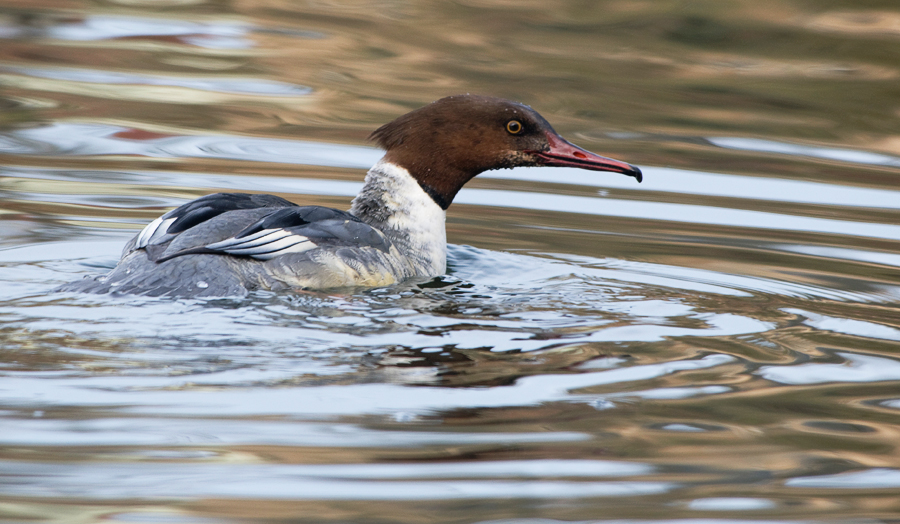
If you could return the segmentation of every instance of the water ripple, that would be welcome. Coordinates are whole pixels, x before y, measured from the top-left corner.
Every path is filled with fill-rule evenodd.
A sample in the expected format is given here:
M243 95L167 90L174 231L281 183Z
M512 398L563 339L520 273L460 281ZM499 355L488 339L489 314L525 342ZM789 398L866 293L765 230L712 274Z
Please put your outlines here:
M770 201L836 206L900 209L900 191L881 188L867 188L807 181L701 172L692 170L647 166L641 166L646 181L639 185L624 177L610 176L573 169L547 167L492 171L481 174L481 178L503 179L621 189L632 191L652 191Z
M885 468L875 468L863 471L844 473L832 475L824 475L812 477L800 477L786 480L785 485L797 488L840 489L895 489L900 488L900 470Z
M253 43L246 36L253 27L247 23L221 21L195 22L173 18L168 19L103 15L90 15L80 20L59 22L48 20L45 26L38 28L18 25L4 27L0 34L4 38L41 37L54 40L73 41L92 41L147 37L182 37L184 43L215 49L242 49L251 47Z
M791 366L762 366L758 373L764 378L778 383L795 385L806 384L839 383L893 381L900 380L900 361L879 357L842 352L835 353L845 359L844 363L837 364L815 363L809 363Z
M670 221L696 224L843 235L848 236L900 240L900 226L891 224L859 222L709 206L655 202L644 202L631 200L531 193L515 191L472 189L463 189L454 202L473 205L522 208L534 210L563 212L637 219Z
M389 384L365 384L314 386L298 388L231 388L208 391L178 388L191 380L178 377L74 377L68 380L55 375L51 381L30 376L15 377L8 374L0 384L0 402L6 406L28 406L32 409L46 409L43 407L82 406L104 407L127 406L123 411L138 414L193 416L230 416L288 415L309 417L404 413L424 413L465 408L528 406L557 401L594 402L596 395L571 395L571 390L595 386L648 380L683 371L713 368L734 361L732 357L724 355L710 355L697 360L674 361L604 371L562 375L541 375L521 378L512 386L487 388L470 388L408 387ZM692 393L716 394L723 391L716 389L708 392L697 391ZM139 394L129 395L129 390Z
M894 341L900 341L900 329L895 328L871 322L857 320L846 318L839 318L818 314L797 308L785 308L783 311L805 317L803 323L823 331L828 331L866 338Z
M9 495L46 497L53 496L83 497L92 499L213 497L297 500L429 500L501 498L545 498L626 497L665 493L678 485L670 482L626 481L505 480L504 477L603 476L605 470L613 476L631 475L632 468L596 461L555 461L495 463L496 471L483 472L480 465L410 465L364 464L319 466L313 465L128 464L109 463L68 465L6 461L0 465L5 475L16 476L17 483L5 485L4 492ZM429 480L457 476L478 477L486 474L495 478L489 481L475 480Z
M5 66L0 70L38 78L57 80L68 82L88 83L106 85L165 86L188 88L193 90L226 93L282 97L306 96L312 93L312 88L278 81L250 78L230 78L219 75L210 77L188 76L181 77L163 74L152 74L129 72L118 72L89 69L54 69L30 67L19 67ZM97 90L97 96L105 97L109 94L105 89Z
M36 154L48 154L81 156L90 155L133 155L170 158L211 158L356 168L369 168L384 154L375 148L349 148L345 146L326 143L279 139L229 136L161 136L153 133L138 133L129 128L99 124L57 124L48 126L14 131L1 134L0 152L23 155Z
M0 0L0 153L0 521L385 521L684 524L889 520L900 513L896 422L900 409L898 210L895 51L884 42L895 13L837 0L824 7L796 0L754 2L734 11L646 2L325 2L166 0L48 1ZM252 294L244 299L184 300L51 293L55 285L112 268L128 236L167 209L217 190L275 193L299 203L345 207L381 152L364 144L364 132L432 99L471 88L531 102L566 135L592 143L607 155L644 164L645 183L613 174L554 168L491 171L472 181L449 213L448 238L480 246L449 246L449 274L380 288Z
M707 139L714 145L724 148L760 152L765 152L797 156L803 156L850 163L900 167L900 158L888 155L850 149L820 147L801 145L762 139L738 137L720 137Z
M76 420L41 418L0 418L0 443L8 445L61 446L145 446L256 445L355 448L371 447L374 441L382 448L457 445L517 444L585 441L590 438L589 434L573 432L470 432L440 432L395 430L382 431L351 424L303 422L293 421L235 420L163 418L108 418L98 417L85 420ZM636 475L651 468L633 463L621 463L621 471L630 466ZM609 461L610 472L618 463Z

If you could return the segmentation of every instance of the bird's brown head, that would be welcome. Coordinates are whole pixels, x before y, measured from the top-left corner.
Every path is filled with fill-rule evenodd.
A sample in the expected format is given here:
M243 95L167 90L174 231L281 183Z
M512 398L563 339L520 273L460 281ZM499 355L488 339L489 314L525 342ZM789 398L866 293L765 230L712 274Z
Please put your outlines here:
M386 150L385 160L406 169L441 207L446 209L464 184L480 173L488 170L524 166L559 166L620 173L634 177L640 182L643 177L639 169L626 163L600 156L575 146L558 135L544 118L528 106L500 98L472 95L458 95L444 98L402 116L376 130L370 137Z

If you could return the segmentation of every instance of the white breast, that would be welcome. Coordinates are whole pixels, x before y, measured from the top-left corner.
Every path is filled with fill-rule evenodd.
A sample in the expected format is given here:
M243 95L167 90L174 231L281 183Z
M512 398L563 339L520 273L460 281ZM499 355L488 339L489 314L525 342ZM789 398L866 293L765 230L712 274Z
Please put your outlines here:
M446 272L446 237L445 224L446 214L422 188L406 169L382 160L370 169L366 177L364 188L354 200L350 212L372 226L382 231L408 260L418 276L436 276Z

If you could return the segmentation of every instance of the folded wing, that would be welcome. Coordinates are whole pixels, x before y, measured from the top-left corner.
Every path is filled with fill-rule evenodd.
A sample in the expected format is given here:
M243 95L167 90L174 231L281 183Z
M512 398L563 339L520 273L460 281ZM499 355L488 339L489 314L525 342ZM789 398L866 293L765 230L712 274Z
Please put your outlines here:
M133 249L146 249L149 259L158 263L189 254L211 254L244 256L263 261L290 254L299 253L325 247L373 247L385 252L390 251L390 242L383 234L347 212L316 206L297 206L284 199L270 195L252 195L236 193L221 193L200 198L173 210L152 222L136 237Z

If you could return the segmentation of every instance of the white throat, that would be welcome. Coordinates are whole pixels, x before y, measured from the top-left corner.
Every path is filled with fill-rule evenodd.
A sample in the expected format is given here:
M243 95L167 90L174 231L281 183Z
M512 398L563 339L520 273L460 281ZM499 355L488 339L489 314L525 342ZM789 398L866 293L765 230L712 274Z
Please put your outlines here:
M445 222L446 214L422 188L407 170L382 159L371 168L366 175L364 187L353 201L350 212L365 222L383 232L409 261L418 276L436 276L446 272L446 239Z

